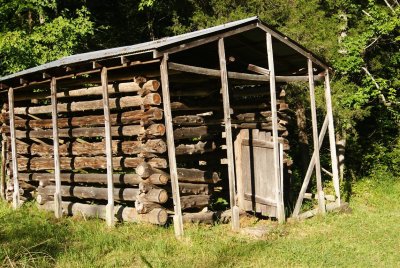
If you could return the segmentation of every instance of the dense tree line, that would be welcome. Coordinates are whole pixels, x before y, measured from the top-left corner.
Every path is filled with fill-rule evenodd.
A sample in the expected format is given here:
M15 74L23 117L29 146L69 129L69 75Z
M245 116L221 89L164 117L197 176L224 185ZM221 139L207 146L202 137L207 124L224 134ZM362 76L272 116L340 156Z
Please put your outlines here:
M375 173L379 175L390 174L397 176L400 172L400 141L399 137L400 115L399 105L400 99L400 8L398 0L210 0L118 0L114 1L100 0L93 1L75 0L71 1L49 0L0 0L0 76L76 53L112 47L127 45L191 31L235 20L257 15L265 22L278 29L311 50L331 64L334 70L333 81L334 106L337 130L337 138L346 144L346 179L353 179ZM308 107L307 97L301 89L304 85L288 85L289 98L298 99L295 109L302 114Z

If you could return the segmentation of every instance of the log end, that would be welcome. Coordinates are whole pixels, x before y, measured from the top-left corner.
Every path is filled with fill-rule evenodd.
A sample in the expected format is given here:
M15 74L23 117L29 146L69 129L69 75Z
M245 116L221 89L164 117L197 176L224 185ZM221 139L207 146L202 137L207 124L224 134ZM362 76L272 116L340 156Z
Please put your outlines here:
M151 174L151 169L152 169L150 165L146 162L142 162L142 163L138 165L135 169L136 175L137 173L140 177L145 178L149 177Z
M151 135L160 136L164 136L166 130L164 125L162 124L151 124L146 130L146 134Z
M155 124L156 132L159 133L157 134L161 136L165 135L166 128L165 127L163 124Z
M149 94L144 97L144 105L157 105L161 104L161 96L157 93L151 93L153 94Z
M160 174L159 179L160 183L164 185L167 184L169 179L168 176L167 176Z
M158 224L161 225L165 225L168 219L168 214L166 210L161 208L159 209L154 209L150 212L153 214L154 214L156 220L155 222L149 221L152 223Z
M151 175L150 175L148 179L149 182L156 185L165 185L167 184L169 179L167 175L156 173Z
M151 84L151 86L150 90L152 91L156 91L158 90L160 86L160 82L156 80L152 80L148 82L152 83Z
M168 200L168 195L167 191L163 189L163 191L162 189L159 193L158 199L160 204L161 203L162 204L167 202Z
M49 198L49 196L41 194L38 194L36 198L37 203L40 205L44 205L47 201L51 201L52 199L53 198Z
M160 109L156 109L153 111L153 115L154 119L159 120L161 120L163 117L163 111Z

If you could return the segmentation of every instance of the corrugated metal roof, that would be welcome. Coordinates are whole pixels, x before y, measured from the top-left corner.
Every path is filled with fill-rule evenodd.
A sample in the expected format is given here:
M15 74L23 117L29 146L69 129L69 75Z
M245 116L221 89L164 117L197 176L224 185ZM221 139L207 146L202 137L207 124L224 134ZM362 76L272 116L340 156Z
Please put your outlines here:
M153 41L127 46L90 52L68 56L55 61L51 62L19 72L6 76L0 78L0 81L6 81L6 80L38 72L42 72L46 70L78 63L116 57L126 55L130 55L139 53L150 52L154 50L174 44L182 43L182 42L202 36L217 33L237 27L245 25L249 23L254 23L259 21L258 16L236 21L213 27L188 33L171 37L164 38Z
M299 53L305 55L310 55L325 68L326 64L311 52L306 49L302 46L271 27L262 22L257 16L232 22L209 28L188 33L171 37L168 37L153 41L127 46L108 49L73 55L29 69L6 76L0 78L0 82L4 82L8 80L13 79L31 74L43 72L52 68L63 67L73 64L114 58L142 53L151 53L164 48L169 47L177 46L183 43L201 38L202 37L213 35L231 30L252 24L256 24L260 28L264 27L275 33L275 36L285 40L285 42L292 44L297 51L303 51Z

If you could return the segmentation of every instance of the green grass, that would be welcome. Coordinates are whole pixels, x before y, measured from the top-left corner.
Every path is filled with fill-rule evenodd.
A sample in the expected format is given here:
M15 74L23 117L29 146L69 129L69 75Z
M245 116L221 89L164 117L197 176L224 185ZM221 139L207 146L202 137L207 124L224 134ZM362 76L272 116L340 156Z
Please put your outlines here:
M281 227L269 222L258 222L258 224L269 224L274 226L273 230L264 240L256 240L242 235L231 233L229 225L205 226L185 226L186 236L180 241L175 240L172 227L164 228L142 224L130 224L120 225L113 230L108 229L102 221L67 218L56 221L51 214L39 211L31 204L13 212L8 205L0 204L0 267L180 267L228 267L335 266L360 267L371 266L400 267L400 181L386 179L379 182L372 180L364 180L354 185L350 203L353 210L352 214L330 214L325 217L317 217L301 222L287 223Z

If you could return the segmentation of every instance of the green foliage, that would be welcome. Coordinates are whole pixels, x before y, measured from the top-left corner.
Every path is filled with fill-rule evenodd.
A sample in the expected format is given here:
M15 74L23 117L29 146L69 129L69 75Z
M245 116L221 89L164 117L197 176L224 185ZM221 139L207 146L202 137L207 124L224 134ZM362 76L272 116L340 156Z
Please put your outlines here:
M146 9L147 8L153 7L155 3L155 1L153 0L141 0L138 7L138 10L142 11Z
M55 2L44 1L21 1L21 5L13 4L6 5L1 8L2 13L22 12L27 9L34 15L36 11L41 17L36 20L28 21L24 24L13 23L9 24L2 24L3 31L0 37L0 59L2 63L0 67L0 74L6 74L16 72L36 65L41 64L84 50L86 38L93 34L94 25L90 20L90 14L84 6L76 10L73 17L67 17L65 12L61 12L61 15L53 17L48 16L43 12L43 8L56 9ZM32 5L36 8L30 9Z
M0 75L8 74L72 54L80 52L132 44L209 27L219 24L256 15L269 24L311 50L333 66L332 81L332 88L335 122L338 138L347 140L346 161L349 174L367 174L373 170L376 163L371 159L382 159L382 155L397 159L398 151L393 149L400 127L400 67L400 7L397 1L387 1L391 8L387 6L386 2L374 0L236 0L163 0L115 1L101 0L91 1L75 0L71 1L49 0L0 0ZM289 90L288 98L292 98L291 104L301 101L308 110L308 96L301 93L301 85ZM324 112L323 91L321 85L317 88L318 110ZM387 160L382 162L391 165Z

